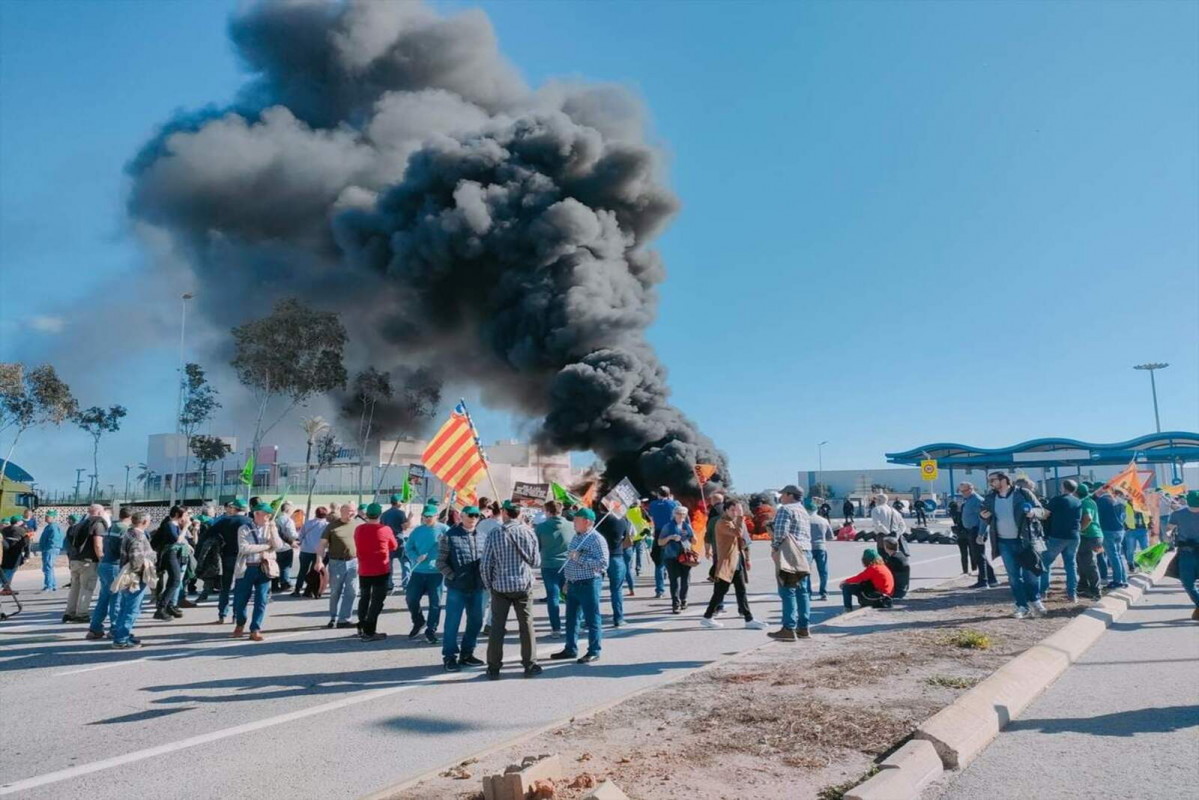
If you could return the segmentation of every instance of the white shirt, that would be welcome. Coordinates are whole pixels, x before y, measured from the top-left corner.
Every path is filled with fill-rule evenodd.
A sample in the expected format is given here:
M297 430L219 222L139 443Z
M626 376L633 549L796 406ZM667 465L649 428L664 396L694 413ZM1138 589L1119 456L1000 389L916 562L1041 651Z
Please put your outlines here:
M328 523L327 519L314 518L305 522L301 529L299 534L300 540L300 549L302 553L315 554L317 550L317 546Z
M902 515L889 505L878 505L870 513L874 532L880 532L900 536L908 530Z

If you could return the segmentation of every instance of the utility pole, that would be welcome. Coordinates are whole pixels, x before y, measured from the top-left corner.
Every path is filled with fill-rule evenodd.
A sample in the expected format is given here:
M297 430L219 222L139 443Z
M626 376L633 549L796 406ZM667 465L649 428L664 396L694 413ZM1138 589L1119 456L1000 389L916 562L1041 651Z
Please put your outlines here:
M81 481L82 472L83 474L86 468L76 468L76 481L74 493L75 502L78 503L80 495Z
M129 499L130 472L132 468L132 465L129 464L125 465L126 475L124 497L125 502L128 503Z
M818 443L818 479L817 483L821 488L822 495L824 494L822 476L823 469L822 468L822 447L830 442L826 440Z

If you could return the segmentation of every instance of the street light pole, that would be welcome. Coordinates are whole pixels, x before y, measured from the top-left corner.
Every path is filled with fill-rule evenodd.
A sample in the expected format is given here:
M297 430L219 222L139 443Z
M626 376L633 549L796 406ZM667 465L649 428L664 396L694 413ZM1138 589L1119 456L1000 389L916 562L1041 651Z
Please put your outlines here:
M821 488L823 494L823 485L822 474L823 470L822 465L822 447L830 442L826 440L818 443L818 479L817 483Z
M181 435L181 421L185 379L185 334L187 301L193 298L194 294L190 292L186 292L181 295L180 341L179 346L179 368L176 419L176 436ZM171 481L170 499L169 506L174 506L176 485L179 481L178 477ZM178 457L177 453L172 459L172 472L178 476ZM178 445L178 438L174 443Z
M130 472L133 465L128 464L124 466L126 470L126 475L124 495L124 499L127 504L129 500L129 494Z
M1156 432L1161 433L1161 428L1154 372L1160 369L1164 369L1170 365L1167 363L1147 363L1145 364L1135 365L1133 368L1137 370L1148 371L1150 376L1154 410Z

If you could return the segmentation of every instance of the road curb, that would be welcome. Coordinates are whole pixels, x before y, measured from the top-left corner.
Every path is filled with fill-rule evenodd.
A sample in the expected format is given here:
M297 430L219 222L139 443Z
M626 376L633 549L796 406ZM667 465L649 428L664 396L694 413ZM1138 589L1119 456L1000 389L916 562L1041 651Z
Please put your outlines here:
M1060 629L1007 663L951 704L918 726L911 740L880 765L881 771L846 794L847 800L918 800L924 789L945 771L963 768L973 761L1010 721L1016 718L1070 666L1097 641L1099 637L1154 585L1162 578L1167 565L1164 559L1152 573L1130 576L1130 588L1113 591ZM929 750L939 759L939 769L930 769Z

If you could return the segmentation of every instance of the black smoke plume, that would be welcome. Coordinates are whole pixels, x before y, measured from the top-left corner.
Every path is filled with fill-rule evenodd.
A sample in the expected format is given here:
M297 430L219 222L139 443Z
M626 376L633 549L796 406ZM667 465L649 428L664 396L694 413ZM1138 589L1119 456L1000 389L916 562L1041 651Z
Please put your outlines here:
M254 4L230 21L231 39L253 77L232 105L181 115L166 125L132 162L131 212L150 234L165 231L170 245L203 284L224 289L205 293L206 312L216 323L234 324L285 293L340 311L366 361L382 370L414 369L482 387L484 401L538 418L537 441L552 448L592 450L606 461L610 477L630 476L642 490L662 483L694 494L693 464L717 463L717 480L727 483L724 456L670 401L665 371L645 338L665 271L649 244L676 210L678 201L664 185L660 154L647 143L642 109L636 100L616 86L555 83L531 90L500 53L487 16L476 10L444 18L418 2L300 2Z

